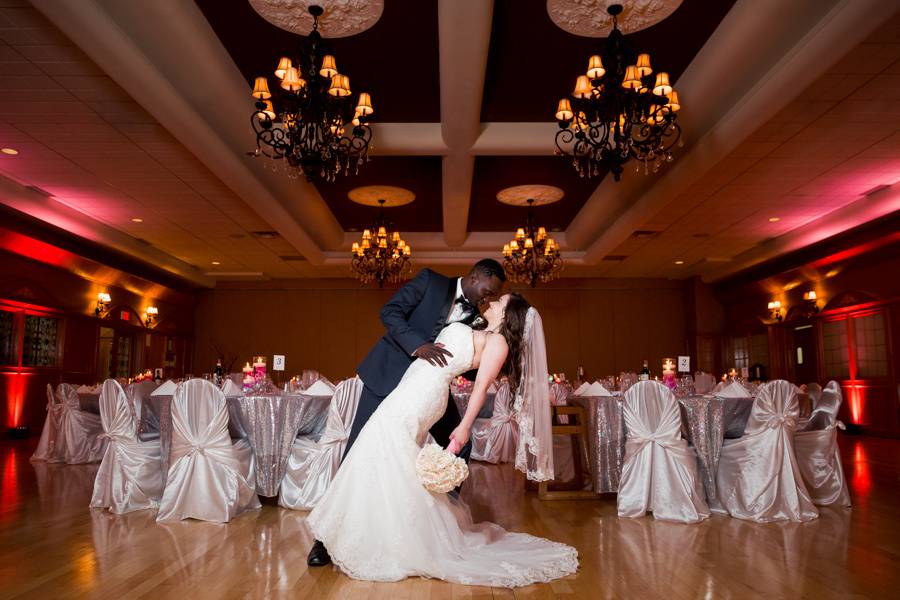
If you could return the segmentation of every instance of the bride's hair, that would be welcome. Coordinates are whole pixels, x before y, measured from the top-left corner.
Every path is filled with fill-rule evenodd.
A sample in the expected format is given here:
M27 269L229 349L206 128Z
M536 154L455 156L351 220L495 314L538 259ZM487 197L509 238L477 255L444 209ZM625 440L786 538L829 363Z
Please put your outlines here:
M510 391L514 394L520 381L522 370L522 356L524 352L525 343L523 338L528 310L531 305L523 296L515 292L510 292L508 301L505 308L503 321L498 331L505 339L508 346L508 354L505 362L501 370L503 374L508 376Z

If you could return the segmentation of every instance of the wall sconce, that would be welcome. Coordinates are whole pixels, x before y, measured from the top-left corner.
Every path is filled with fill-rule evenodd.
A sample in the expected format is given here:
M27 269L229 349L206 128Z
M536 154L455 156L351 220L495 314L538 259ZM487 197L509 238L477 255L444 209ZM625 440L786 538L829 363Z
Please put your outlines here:
M779 322L782 320L782 306L780 301L776 300L777 301L770 301L768 304L768 309L770 312L772 318Z
M99 292L97 298L97 304L95 310L95 316L99 316L107 310L111 300L110 294L106 292Z
M819 308L817 305L817 293L812 290L803 294L803 300L807 303L810 310L815 313L819 312Z
M148 327L152 326L154 321L158 314L158 308L154 306L148 306L145 313L145 322Z

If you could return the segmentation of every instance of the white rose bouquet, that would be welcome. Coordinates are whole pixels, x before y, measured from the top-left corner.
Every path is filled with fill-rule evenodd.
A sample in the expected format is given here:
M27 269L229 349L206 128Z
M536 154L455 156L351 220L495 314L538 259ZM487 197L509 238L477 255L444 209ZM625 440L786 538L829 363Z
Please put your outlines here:
M437 493L447 493L461 484L467 477L469 473L468 467L463 459L446 450L439 445L431 443L424 446L419 453L416 460L416 472L419 479L427 490Z

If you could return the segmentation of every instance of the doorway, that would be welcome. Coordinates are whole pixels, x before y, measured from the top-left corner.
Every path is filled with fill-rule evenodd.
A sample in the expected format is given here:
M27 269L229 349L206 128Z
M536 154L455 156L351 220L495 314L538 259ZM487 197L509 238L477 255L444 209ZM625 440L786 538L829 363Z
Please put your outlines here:
M791 361L793 368L794 382L799 385L818 381L818 338L816 329L813 324L799 324L792 327L792 336Z

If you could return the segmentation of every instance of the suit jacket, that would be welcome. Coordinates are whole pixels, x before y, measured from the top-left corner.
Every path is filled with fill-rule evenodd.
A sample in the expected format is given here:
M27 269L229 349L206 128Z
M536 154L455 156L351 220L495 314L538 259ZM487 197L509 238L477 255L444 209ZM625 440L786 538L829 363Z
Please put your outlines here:
M446 323L456 292L458 278L449 278L426 268L417 273L415 277L404 285L382 308L380 316L387 332L377 343L357 368L357 372L367 387L384 398L393 391L415 358L412 354L421 345L434 341Z

